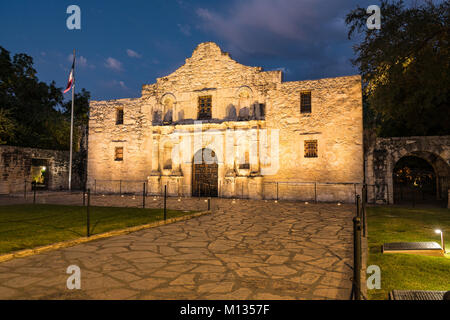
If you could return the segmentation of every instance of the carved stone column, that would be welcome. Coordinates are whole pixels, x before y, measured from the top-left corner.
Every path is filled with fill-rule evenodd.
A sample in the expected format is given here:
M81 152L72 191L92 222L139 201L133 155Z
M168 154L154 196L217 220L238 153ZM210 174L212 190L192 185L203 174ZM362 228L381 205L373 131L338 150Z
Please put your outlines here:
M158 195L161 193L160 178L161 175L159 163L159 145L160 135L158 131L154 131L152 137L152 170L148 179L148 190L149 194L154 195Z

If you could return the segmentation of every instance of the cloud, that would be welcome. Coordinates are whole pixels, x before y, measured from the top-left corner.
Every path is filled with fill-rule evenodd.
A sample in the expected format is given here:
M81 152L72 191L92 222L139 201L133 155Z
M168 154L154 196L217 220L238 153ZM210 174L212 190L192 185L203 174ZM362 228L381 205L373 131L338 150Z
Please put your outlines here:
M120 88L121 87L125 89L128 89L124 82L123 81L119 81Z
M291 73L291 70L289 68L283 67L276 67L278 68L272 68L267 70L270 71L281 71L285 74L287 74Z
M114 71L123 71L122 63L116 59L110 57L106 59L106 61L105 66L109 69L113 70Z
M128 56L132 58L141 58L142 56L142 55L131 49L127 49L126 51Z
M76 59L76 65L84 68L89 66L87 60L85 57L81 56L77 56ZM67 61L71 63L73 62L73 54L71 54L67 57ZM94 67L92 66L90 66L90 67Z
M342 55L349 59L352 55L352 44L347 38L347 29L345 23L345 15L358 5L364 7L366 0L337 0L333 1L325 0L232 0L220 11L204 7L196 9L196 14L200 20L198 27L206 33L213 34L223 42L225 49L240 59L249 57L253 60L257 58L273 58L286 60L298 61L312 73L319 74L320 70L313 71L313 65L316 69L318 63L322 66L335 70L342 70L333 65L341 61Z
M181 32L185 35L187 36L191 36L191 27L188 25L177 24L178 27L180 31Z
M125 90L129 90L129 89L126 85L124 81L120 81L116 80L112 79L114 80L104 81L100 81L101 86L112 89L115 88L119 87Z

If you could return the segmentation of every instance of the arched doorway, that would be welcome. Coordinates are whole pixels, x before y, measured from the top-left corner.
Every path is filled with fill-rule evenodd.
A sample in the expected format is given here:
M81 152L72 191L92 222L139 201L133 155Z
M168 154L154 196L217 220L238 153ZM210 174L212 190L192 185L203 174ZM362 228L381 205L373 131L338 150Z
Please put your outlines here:
M216 155L214 151L207 148L205 148L198 151L194 156L192 164L192 196L209 197L218 197L218 160Z
M438 199L437 180L437 175L432 165L426 159L412 155L401 157L401 159L396 163L393 172L394 203L427 203L434 202Z

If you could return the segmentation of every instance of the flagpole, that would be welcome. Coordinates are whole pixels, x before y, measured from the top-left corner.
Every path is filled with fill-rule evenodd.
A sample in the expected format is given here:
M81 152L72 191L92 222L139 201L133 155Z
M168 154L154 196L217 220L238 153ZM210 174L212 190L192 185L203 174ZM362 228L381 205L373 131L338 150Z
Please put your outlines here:
M75 77L75 70L73 70L73 77L72 92L72 96L71 115L71 119L70 138L70 150L69 169L69 191L71 191L71 187L72 169L72 163L73 143L73 127L74 107L74 97ZM73 52L73 58L75 62L75 48Z

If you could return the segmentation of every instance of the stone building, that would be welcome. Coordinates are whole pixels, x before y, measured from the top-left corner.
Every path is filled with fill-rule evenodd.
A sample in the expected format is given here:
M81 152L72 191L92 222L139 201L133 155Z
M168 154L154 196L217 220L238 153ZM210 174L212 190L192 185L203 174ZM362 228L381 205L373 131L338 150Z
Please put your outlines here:
M141 98L91 102L90 109L88 153L88 188L100 188L105 192L118 192L118 181L146 181L149 194L160 194L166 185L170 195L176 196L207 195L225 197L243 197L257 199L292 199L303 200L316 198L320 201L354 201L354 192L361 187L364 175L363 160L362 93L360 75L314 80L285 82L281 71L263 71L261 67L244 66L235 61L213 42L201 43L182 66L170 75L160 78L153 84L143 85ZM136 191L142 189L142 184L136 184Z
M69 151L61 151L19 147L11 146L0 146L0 194L23 193L25 190L30 191L32 186L32 181L37 182L37 189L55 190L68 189L68 183ZM79 185L75 175L74 184Z

